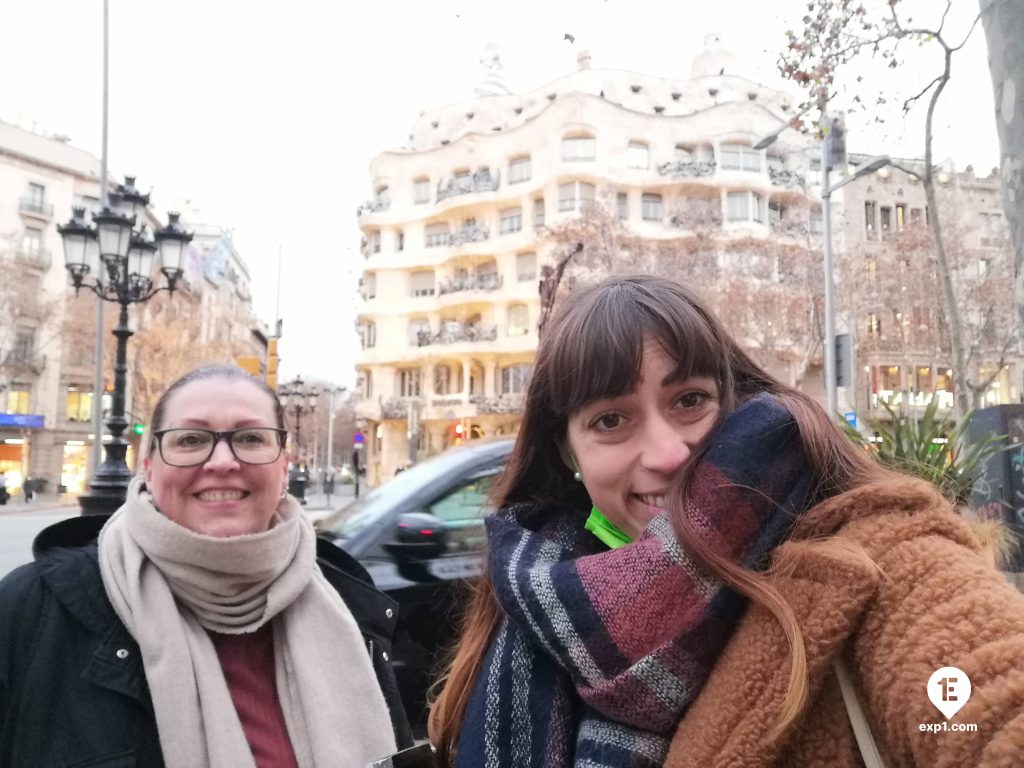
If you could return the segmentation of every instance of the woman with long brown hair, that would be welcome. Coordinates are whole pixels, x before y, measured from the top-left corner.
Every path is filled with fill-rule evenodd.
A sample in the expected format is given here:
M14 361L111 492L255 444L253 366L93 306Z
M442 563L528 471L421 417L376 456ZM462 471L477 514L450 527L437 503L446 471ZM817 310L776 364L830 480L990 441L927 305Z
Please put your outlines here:
M898 765L983 764L982 755L1010 755L1024 743L1024 677L1013 666L1024 650L1024 602L979 555L969 529L928 485L882 469L843 436L811 398L769 376L746 355L693 294L665 278L641 276L611 279L568 296L539 347L517 443L494 499L498 512L488 519L489 563L465 617L461 637L430 715L431 736L443 759L459 768L703 765L854 765L858 748L866 757L879 749ZM933 671L950 665L963 669L987 704L962 710L987 726L982 734L958 733L943 743L920 726L936 719L925 688ZM841 696L836 675L853 685ZM934 614L953 602L958 611Z

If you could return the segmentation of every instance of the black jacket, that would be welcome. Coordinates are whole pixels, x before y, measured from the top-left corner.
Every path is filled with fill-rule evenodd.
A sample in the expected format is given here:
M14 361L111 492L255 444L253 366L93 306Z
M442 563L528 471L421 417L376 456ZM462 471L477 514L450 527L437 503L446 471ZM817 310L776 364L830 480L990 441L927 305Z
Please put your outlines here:
M98 565L96 537L106 517L80 517L63 521L42 531L33 543L35 562L16 569L0 582L0 768L162 768L164 764L159 746L155 718L138 647L118 617L105 594ZM375 589L368 574L351 556L321 538L318 542L318 563L326 578L340 594L359 625L389 709L399 749L412 745L412 737L390 663L392 634L397 620L397 604ZM330 663L346 664L341 655Z

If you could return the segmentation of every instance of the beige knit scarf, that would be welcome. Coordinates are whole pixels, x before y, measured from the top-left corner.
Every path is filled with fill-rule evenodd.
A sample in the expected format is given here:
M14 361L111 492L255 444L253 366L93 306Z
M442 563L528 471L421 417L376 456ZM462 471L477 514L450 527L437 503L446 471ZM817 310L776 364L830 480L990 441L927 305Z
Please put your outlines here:
M224 539L197 534L169 520L156 509L141 477L132 480L126 502L109 520L99 536L99 563L106 592L116 612L138 644L152 697L162 752L168 768L256 768L208 631L233 634L253 632L273 619L277 692L299 768L359 768L396 750L389 713L355 619L316 565L315 534L299 505L289 496L280 502L270 531Z

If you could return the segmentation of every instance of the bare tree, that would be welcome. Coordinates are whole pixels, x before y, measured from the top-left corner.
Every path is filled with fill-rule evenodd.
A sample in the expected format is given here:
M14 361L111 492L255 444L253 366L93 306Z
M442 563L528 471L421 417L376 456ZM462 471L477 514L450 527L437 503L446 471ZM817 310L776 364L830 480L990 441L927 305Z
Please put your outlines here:
M954 54L964 46L979 21L977 16L966 32L953 40L945 25L954 0L947 0L940 16L931 23L915 23L902 0L855 3L842 0L809 0L801 29L788 32L789 43L779 60L780 73L807 90L808 96L803 106L817 106L821 116L820 125L826 125L825 114L829 104L835 100L837 79L851 63L865 57L878 57L894 70L900 66L903 47L909 44L933 46L942 54L942 66L933 79L903 102L902 110L905 115L923 98L928 97L923 140L924 167L901 169L922 181L931 214L930 219L938 276L946 306L958 412L963 414L968 408L967 350L950 261L943 238L943 225L937 201L933 155L934 113L940 98L952 75ZM862 104L862 96L855 94L849 107ZM876 106L884 104L887 97L876 96Z
M859 347L866 352L884 352L896 358L907 371L914 357L944 358L950 354L949 314L945 305L934 301L942 289L933 232L923 221L907 223L901 230L884 235L880 243L863 254L852 254L841 262L848 311L858 322ZM997 378L1015 341L1012 302L1011 260L1004 240L987 243L985 248L972 247L972 228L958 217L953 192L938 198L946 218L945 247L950 279L957 297L964 351L961 384L967 388L963 398L969 408L979 407L992 382ZM910 377L903 377L903 403L907 403Z
M42 354L47 346L55 341L55 333L50 324L54 308L54 299L44 291L38 254L24 251L17 246L17 234L0 235L0 390L6 390L15 380L37 376L43 368Z

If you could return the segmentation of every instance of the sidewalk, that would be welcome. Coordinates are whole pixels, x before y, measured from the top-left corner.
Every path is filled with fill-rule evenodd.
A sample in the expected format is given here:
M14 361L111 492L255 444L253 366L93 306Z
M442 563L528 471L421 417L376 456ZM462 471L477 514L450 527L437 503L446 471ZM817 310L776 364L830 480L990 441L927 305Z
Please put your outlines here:
M306 504L304 508L308 517L315 522L325 519L331 515L344 509L354 502L354 485L335 484L335 492L330 495L330 503L325 495L319 491L315 493L307 492L305 496Z
M6 504L0 506L0 516L7 514L22 514L28 512L44 512L69 509L78 507L78 499L77 495L62 494L58 495L52 492L36 493L31 501L26 502L24 498L20 493L9 498Z

